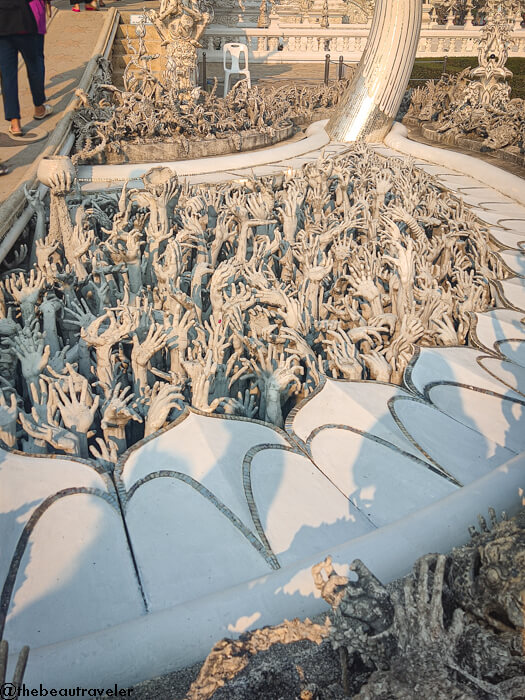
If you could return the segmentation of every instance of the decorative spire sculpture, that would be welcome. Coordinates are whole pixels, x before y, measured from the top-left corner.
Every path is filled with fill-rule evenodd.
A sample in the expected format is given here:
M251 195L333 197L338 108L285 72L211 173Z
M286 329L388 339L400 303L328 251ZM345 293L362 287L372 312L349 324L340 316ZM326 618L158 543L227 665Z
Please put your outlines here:
M154 26L162 41L162 45L166 47L166 56L167 60L163 78L176 92L187 93L196 87L197 65L197 50L200 46L199 41L206 27L213 20L213 7L204 3L193 3L187 6L178 0L168 0L160 5L159 11L149 9L145 14Z
M328 0L324 0L321 21L321 27L324 28L328 28L329 26L329 13Z
M466 11L465 20L465 29L472 29L473 25L473 19L474 19L472 11L473 5L473 0L467 0L465 7Z
M259 13L257 23L257 28L267 28L269 25L269 20L267 10L267 0L261 0L259 9Z
M312 8L313 4L313 0L299 0L298 4L299 10L301 14L300 21L302 23L309 23L310 19L309 14Z
M511 89L506 80L514 75L505 65L508 58L508 50L512 42L510 37L514 27L516 8L520 3L505 3L494 0L488 0L485 7L487 14L487 22L484 27L478 50L478 66L471 71L470 76L473 80L468 89L468 99L471 103L499 108L503 107L509 100Z

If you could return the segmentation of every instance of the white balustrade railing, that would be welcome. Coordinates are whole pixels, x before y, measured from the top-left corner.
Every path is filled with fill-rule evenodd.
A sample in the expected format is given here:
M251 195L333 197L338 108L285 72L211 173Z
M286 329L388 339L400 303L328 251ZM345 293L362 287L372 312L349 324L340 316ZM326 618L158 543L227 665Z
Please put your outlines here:
M323 61L326 54L330 53L332 58L343 56L344 62L355 62L359 61L367 40L369 27L365 25L344 25L338 24L325 29L316 26L294 25L270 27L268 29L212 26L207 29L201 40L208 62L222 61L222 47L229 42L241 42L247 44L251 62L262 63L318 62ZM478 42L481 35L481 27L445 26L435 24L422 29L418 46L417 57L468 56L477 56ZM510 47L509 56L525 57L525 28L513 32L514 44Z

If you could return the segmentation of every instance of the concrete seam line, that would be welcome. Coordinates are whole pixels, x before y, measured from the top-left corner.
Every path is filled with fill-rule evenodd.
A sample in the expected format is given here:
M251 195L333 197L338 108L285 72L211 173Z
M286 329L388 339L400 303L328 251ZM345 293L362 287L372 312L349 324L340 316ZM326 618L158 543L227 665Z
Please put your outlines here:
M408 138L408 129L400 123L395 123L390 132L384 139L385 145L405 155L410 155L447 168L474 179L499 192L513 199L521 205L525 205L525 187L523 179L496 166L472 156L414 141Z
M37 168L42 158L56 154L62 147L68 135L71 125L72 114L79 100L77 96L73 95L62 116L48 140L47 145L26 172L16 188L0 207L0 242L4 237L13 224L15 219L20 213L25 204L24 185L29 189L35 188ZM114 8L110 8L94 50L77 88L87 90L92 82L97 66L97 59L103 55L115 34L121 14Z

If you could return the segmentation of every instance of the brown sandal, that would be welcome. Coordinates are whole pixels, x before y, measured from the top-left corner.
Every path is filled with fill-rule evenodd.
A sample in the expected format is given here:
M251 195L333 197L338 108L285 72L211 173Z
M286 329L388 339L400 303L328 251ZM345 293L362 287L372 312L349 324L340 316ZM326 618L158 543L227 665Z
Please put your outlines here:
M19 139L23 138L25 134L21 129L21 131L17 131L13 130L12 126L9 126L8 131L9 134L14 138Z

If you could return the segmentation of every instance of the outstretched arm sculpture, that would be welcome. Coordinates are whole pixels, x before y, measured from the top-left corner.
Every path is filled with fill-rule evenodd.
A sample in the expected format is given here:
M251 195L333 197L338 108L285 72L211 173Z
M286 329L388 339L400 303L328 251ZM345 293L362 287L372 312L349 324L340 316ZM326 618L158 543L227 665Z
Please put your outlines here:
M286 416L327 377L351 380L373 379L400 383L417 344L427 346L457 345L468 338L472 314L493 305L493 279L503 273L490 247L489 233L459 200L436 184L430 176L398 158L384 159L360 142L340 155L323 157L288 175L221 184L215 187L181 184L168 168L154 168L143 176L144 191L124 187L120 194L88 193L79 207L77 194L69 195L76 210L74 227L65 195L52 193L69 224L67 241L62 217L51 217L48 233L38 243L36 268L23 274L12 272L0 282L0 444L32 453L60 452L85 458L91 454L109 471L122 451L177 418L186 405L202 412L257 418L283 428Z
M415 58L421 25L422 11L422 0L377 0L370 33L364 52L355 75L345 94L338 104L327 126L327 130L332 140L348 142L364 139L369 142L382 141L389 130L398 110L407 87Z

